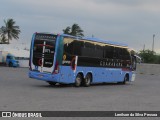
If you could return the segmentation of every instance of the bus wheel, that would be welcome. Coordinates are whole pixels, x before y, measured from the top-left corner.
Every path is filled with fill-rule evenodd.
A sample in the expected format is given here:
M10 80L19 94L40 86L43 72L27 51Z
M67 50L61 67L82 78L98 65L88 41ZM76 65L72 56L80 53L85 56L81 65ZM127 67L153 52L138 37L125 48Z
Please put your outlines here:
M82 77L79 73L76 77L75 82L75 87L80 87L82 82Z
M48 84L53 86L57 84L54 82L49 81L46 83L50 83Z
M91 83L92 78L90 74L87 74L84 80L84 84L83 84L85 87L89 87Z

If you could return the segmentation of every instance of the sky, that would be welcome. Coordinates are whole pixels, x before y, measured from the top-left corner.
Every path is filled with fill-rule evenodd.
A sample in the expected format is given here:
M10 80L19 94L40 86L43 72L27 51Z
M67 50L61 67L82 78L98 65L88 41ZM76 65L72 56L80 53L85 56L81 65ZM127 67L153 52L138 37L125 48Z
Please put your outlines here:
M13 39L13 44L18 45L22 43L29 47L33 33L37 32L41 32L62 33L63 29L76 23L84 30L84 35L88 37L94 36L94 37L117 42L128 44L128 46L138 51L143 49L145 44L145 49L152 49L153 35L155 33L154 44L154 50L160 53L160 0L0 0L0 27L4 25L4 20L7 20L9 18L13 18L20 27L21 32L19 41Z

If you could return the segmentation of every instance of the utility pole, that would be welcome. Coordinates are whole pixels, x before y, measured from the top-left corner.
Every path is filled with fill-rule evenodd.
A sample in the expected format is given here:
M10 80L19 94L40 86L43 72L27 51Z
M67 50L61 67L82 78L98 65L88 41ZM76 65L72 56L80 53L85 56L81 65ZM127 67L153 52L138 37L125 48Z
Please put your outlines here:
M154 42L155 34L153 34L153 39L152 48L152 52L154 52Z
M144 43L143 50L144 52L145 50L145 45Z

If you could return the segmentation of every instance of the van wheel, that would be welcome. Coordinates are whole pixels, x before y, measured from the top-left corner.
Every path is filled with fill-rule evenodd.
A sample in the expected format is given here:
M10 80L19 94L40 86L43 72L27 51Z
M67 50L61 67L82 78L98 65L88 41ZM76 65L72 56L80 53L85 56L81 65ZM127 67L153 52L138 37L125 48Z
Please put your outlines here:
M13 67L13 65L10 61L9 66L9 67Z
M75 87L80 87L82 82L82 77L79 73L76 77L75 82Z
M90 74L87 74L84 80L83 86L84 85L85 87L89 87L91 83L92 78Z
M49 85L53 85L51 86L57 85L55 84L57 83L48 81Z

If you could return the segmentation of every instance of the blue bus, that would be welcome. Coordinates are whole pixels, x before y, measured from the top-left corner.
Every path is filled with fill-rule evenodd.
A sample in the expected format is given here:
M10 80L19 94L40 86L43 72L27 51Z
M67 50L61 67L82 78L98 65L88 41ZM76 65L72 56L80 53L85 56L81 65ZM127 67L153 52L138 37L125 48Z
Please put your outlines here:
M64 34L37 33L34 33L32 38L30 51L29 70L29 77L32 78L48 82L51 85L55 85L56 83L65 84L74 84L76 87L83 86L89 87L91 84L102 83L119 83L124 84L128 82L134 81L135 77L136 63L136 58L134 54L127 45L114 42L95 38L79 38L72 36Z

